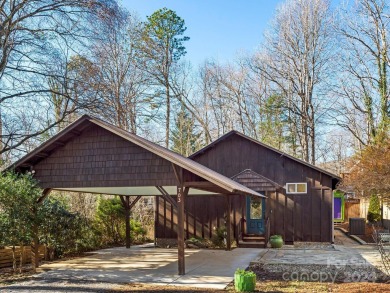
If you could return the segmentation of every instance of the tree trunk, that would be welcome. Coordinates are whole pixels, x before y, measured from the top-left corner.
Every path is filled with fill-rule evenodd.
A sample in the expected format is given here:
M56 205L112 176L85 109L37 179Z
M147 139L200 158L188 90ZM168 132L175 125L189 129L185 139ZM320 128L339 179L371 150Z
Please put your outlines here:
M165 147L167 148L169 147L169 143L170 127L170 94L168 81L165 82L167 82L166 87L166 130Z

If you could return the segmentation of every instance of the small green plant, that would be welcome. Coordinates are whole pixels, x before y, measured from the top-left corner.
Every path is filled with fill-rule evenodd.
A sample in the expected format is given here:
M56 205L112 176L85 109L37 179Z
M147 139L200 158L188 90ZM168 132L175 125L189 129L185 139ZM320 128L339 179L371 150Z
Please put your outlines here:
M235 286L235 290L239 292L250 292L254 291L256 284L256 274L252 271L249 270L247 271L243 269L238 268L235 272L234 279Z
M237 268L237 271L236 269L235 274L237 274L243 276L254 276L255 278L256 274L252 271L248 270L248 271L244 269Z
M274 235L270 236L269 242L270 242L272 248L281 248L283 245L283 239L281 235L275 234L277 235Z

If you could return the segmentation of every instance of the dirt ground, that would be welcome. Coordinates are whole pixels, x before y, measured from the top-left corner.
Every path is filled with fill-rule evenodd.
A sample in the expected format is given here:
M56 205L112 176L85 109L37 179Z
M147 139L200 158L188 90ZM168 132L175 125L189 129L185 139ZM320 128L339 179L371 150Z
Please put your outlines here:
M4 268L0 269L0 285L5 284L10 284L16 282L25 280L34 275L31 265L25 265L23 268L22 273L15 273L12 268Z
M294 281L290 282L282 281L269 281L256 282L256 292L346 292L350 293L383 292L390 292L390 284L378 283L343 283L337 284L313 282L298 282ZM109 292L135 292L139 293L154 292L177 293L178 292L196 293L201 292L235 292L233 285L230 285L226 290L199 289L171 286L157 286L142 284L130 284L118 287Z

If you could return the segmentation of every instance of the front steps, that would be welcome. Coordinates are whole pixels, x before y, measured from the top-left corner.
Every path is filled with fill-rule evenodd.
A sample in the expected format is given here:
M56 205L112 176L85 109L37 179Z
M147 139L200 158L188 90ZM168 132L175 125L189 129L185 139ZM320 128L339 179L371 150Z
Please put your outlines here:
M243 248L264 248L266 247L265 238L263 235L255 235L248 234L244 235L242 240L239 241L238 246L238 247Z

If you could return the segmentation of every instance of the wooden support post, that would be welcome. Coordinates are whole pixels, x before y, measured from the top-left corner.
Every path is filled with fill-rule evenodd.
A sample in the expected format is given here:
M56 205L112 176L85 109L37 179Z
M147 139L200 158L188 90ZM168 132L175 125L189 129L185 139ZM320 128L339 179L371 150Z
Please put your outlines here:
M137 196L135 200L130 204L130 198L131 197L127 196L120 195L120 197L122 204L125 209L125 214L126 234L126 248L130 248L131 246L131 241L130 234L131 230L130 223L130 212L131 210L139 200L140 200L141 196Z
M181 275L185 275L185 252L184 231L184 219L185 215L184 211L185 207L185 199L189 189L188 187L184 188L182 187L184 186L178 186L177 191L178 216L178 234L177 232L178 238L178 274Z
M229 252L231 249L231 196L229 195L226 196L227 202L227 212L226 210L227 216L226 226L227 236L227 242L226 247Z
M159 196L155 196L155 203L154 210L155 213L154 218L154 246L157 247L157 232L159 221Z
M129 196L126 196L125 203L126 201L125 212L126 230L126 248L129 249L131 245L130 240L131 242L130 235L130 205Z

